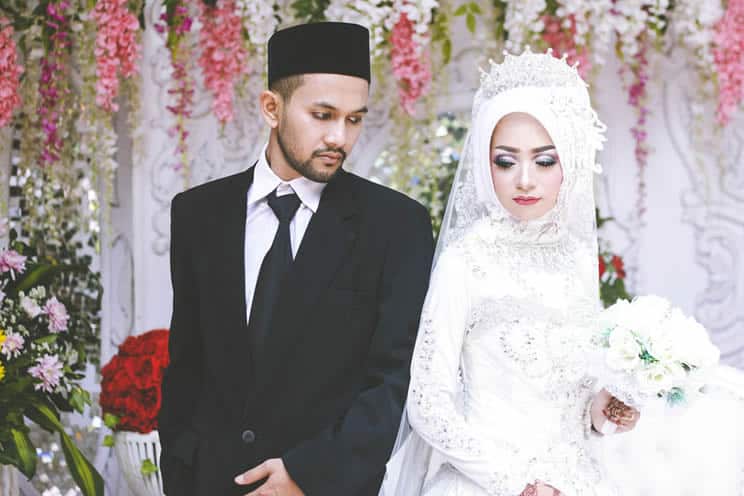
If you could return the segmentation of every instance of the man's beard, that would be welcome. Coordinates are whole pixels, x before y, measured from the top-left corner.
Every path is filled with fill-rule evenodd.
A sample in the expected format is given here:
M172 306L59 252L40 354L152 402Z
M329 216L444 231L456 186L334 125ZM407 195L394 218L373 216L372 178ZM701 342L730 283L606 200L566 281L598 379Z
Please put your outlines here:
M277 129L277 141L280 149L287 163L296 171L306 178L316 182L325 183L330 181L340 171L347 154L341 149L326 149L314 151L310 158L305 161L300 161L282 139L282 132ZM324 153L337 153L341 155L340 164L332 173L324 173L313 168L312 163L312 159Z

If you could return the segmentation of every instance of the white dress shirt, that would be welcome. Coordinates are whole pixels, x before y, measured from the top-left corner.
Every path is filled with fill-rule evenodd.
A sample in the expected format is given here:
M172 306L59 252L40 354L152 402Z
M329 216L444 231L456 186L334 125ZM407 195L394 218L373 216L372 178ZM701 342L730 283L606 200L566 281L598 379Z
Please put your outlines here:
M317 210L325 184L312 181L302 176L287 182L279 178L269 166L266 156L266 145L264 147L255 166L253 182L247 192L246 232L244 246L246 306L246 322L250 317L253 297L261 265L266 254L270 248L279 225L278 219L268 204L267 196L276 189L278 197L296 192L301 203L290 224L290 237L293 258L296 254L313 215Z

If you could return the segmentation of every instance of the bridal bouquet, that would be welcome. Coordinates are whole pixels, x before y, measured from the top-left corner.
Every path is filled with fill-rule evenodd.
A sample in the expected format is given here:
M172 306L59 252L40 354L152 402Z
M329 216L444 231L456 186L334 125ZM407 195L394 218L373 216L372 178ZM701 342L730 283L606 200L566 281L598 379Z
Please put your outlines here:
M611 394L627 404L638 408L654 398L661 398L673 405L688 401L698 394L705 383L707 374L719 362L720 352L711 341L705 328L693 318L685 315L664 298L651 295L636 298L632 301L620 300L600 314L600 325L599 344L603 352L603 365L606 372L603 380L605 387Z

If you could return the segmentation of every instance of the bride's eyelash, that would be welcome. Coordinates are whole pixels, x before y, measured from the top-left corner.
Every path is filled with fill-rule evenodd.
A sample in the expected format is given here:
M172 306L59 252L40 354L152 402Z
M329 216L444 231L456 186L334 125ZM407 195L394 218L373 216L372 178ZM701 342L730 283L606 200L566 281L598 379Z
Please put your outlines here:
M554 165L558 162L557 161L554 157L548 155L544 155L537 158L536 161L537 164L544 167L549 167Z
M503 169L507 169L515 165L516 163L513 158L507 155L497 155L493 161L495 165Z

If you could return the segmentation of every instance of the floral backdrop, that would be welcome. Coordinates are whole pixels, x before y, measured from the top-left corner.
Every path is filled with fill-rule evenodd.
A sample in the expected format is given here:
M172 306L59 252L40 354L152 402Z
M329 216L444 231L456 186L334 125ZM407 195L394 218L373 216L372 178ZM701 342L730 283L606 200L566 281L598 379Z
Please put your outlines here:
M377 179L409 194L429 207L436 231L440 223L460 143L469 119L467 115L441 114L435 108L435 96L446 91L447 79L443 74L457 48L456 30L487 35L490 45L517 52L528 46L568 58L591 83L610 57L618 57L627 100L636 117L626 132L633 137L637 196L636 212L641 222L646 216L646 181L651 153L649 123L657 110L649 105L649 94L659 83L653 68L670 53L681 54L694 69L695 160L702 164L721 161L725 151L719 138L740 108L744 92L744 0L713 1L677 0L500 0L478 1L448 0L298 0L294 1L222 0L163 0L159 22L152 28L167 46L170 62L167 110L169 114L170 163L185 187L201 174L189 134L196 112L196 94L203 90L210 94L210 109L220 126L220 137L227 140L241 103L265 86L266 42L275 29L306 21L341 20L362 23L370 28L375 76L372 99L394 122L394 145L385 149L371 174ZM109 213L118 161L118 132L134 137L135 154L148 128L140 109L145 0L4 0L0 5L0 136L10 161L0 164L6 186L0 194L1 213L22 240L43 256L80 268L63 274L51 294L75 287L64 297L70 317L83 324L71 339L95 362L98 349L101 279L93 261L100 252L102 236L109 227ZM600 244L600 274L605 302L626 293L624 264L605 242ZM126 115L128 126L114 126L118 115ZM42 460L39 472L49 465ZM705 112L713 104L715 113Z
M481 23L506 50L518 52L528 45L535 50L552 49L555 56L566 56L590 82L612 51L624 62L619 73L626 85L628 102L636 111L637 120L630 130L635 140L639 216L645 212L645 172L650 152L647 141L649 71L655 60L673 47L684 49L699 75L699 99L717 101L715 120L699 114L701 132L726 125L744 97L744 0L702 2L695 0L493 0L486 2L447 0L303 0L270 2L253 0L164 0L158 31L165 39L171 56L172 80L167 108L172 115L173 165L189 181L188 121L192 114L195 85L200 83L212 96L212 111L223 128L234 119L236 102L248 87L264 87L267 39L276 29L300 22L327 20L357 22L370 28L377 93L385 98L402 127L434 122L426 100L438 82L432 79L449 61L452 50L451 32L455 23L464 22L472 33ZM82 163L83 175L106 194L116 166L112 117L122 104L129 105L133 135L137 135L138 63L141 52L144 0L7 0L0 9L0 127L10 126L19 137L18 168L30 170L41 168L47 171L38 181L56 180L73 189L80 178L70 171ZM401 147L426 147L410 130L401 133Z

